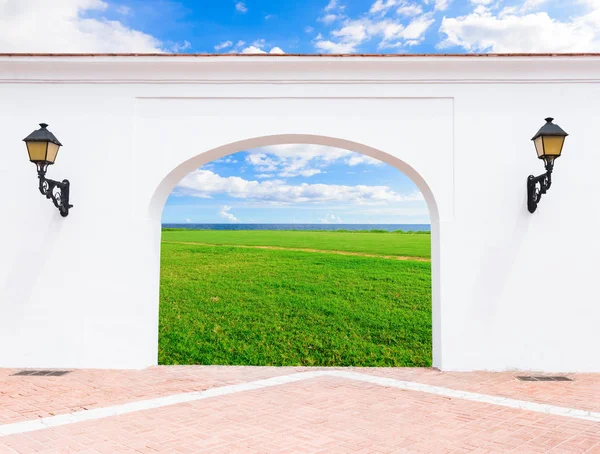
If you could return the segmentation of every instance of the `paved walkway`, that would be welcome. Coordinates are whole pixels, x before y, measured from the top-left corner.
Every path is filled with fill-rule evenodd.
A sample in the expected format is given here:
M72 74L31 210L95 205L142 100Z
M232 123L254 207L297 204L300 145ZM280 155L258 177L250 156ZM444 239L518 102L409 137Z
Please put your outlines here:
M304 452L386 453L391 452L523 452L581 452L600 453L600 374L571 374L572 382L517 381L514 373L443 373L430 369L345 368L341 369L245 367L190 367L156 367L141 371L114 371L78 370L63 376L13 376L16 370L0 369L0 453L59 452L119 453L124 452Z

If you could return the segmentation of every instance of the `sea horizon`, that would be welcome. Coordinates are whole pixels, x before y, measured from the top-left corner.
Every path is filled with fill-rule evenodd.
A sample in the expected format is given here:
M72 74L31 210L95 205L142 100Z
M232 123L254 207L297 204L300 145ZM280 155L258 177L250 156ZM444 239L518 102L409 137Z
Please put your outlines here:
M344 230L355 231L359 230L414 231L430 231L430 224L320 224L280 223L198 223L163 223L161 228L179 228L193 230L320 230L327 231Z

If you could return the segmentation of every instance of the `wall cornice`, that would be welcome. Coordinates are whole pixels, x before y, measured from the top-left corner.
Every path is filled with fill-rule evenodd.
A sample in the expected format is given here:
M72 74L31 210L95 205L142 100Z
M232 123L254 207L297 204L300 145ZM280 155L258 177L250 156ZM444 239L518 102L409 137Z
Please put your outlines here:
M67 56L0 55L0 83L91 83L144 84L148 83L185 84L235 83L248 84L264 83L303 84L393 84L412 83L439 84L467 83L600 83L600 55L588 55L488 56L484 58L467 58L463 56L370 56L352 57L300 56L272 57L250 56L179 56L172 58L161 56Z

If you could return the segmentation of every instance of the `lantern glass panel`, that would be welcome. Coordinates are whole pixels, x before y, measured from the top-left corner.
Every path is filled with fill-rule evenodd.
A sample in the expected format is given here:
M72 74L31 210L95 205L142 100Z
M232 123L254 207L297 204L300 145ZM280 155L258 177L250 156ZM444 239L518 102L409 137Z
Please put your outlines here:
M27 142L27 147L29 155L30 161L34 162L41 161L45 161L48 142Z
M543 137L540 136L534 140L534 142L538 156L538 158L542 158L544 154L544 148Z
M60 146L56 144L49 142L48 145L48 150L46 160L50 163L54 163L55 160Z
M562 148L564 143L565 137L561 136L543 136L544 146L544 154L547 156L552 156L557 157L561 155Z

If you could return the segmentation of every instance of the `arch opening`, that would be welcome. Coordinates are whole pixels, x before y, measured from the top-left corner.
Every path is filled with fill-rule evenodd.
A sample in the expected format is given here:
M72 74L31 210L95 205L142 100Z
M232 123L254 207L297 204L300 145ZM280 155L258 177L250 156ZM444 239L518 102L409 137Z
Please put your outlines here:
M376 159L395 168L410 178L416 185L423 195L428 207L432 226L440 219L436 200L429 186L421 175L408 163L390 154L372 147L345 139L305 134L281 134L252 138L230 143L204 152L194 156L179 165L169 172L159 184L150 202L149 211L151 219L160 220L165 203L170 193L187 174L211 162L242 150L259 148L269 146L291 144L319 145L348 150L357 153Z
M215 148L194 156L188 159L176 167L161 181L152 198L150 205L150 218L160 226L162 213L169 195L186 175L212 162L242 151L265 147L291 144L316 145L346 150L383 162L404 174L415 184L423 196L428 208L431 230L431 259L432 359L433 366L441 368L440 306L438 289L439 251L439 217L438 208L432 191L424 179L411 165L395 156L363 144L343 139L324 136L297 134L286 134L257 137L231 143Z

